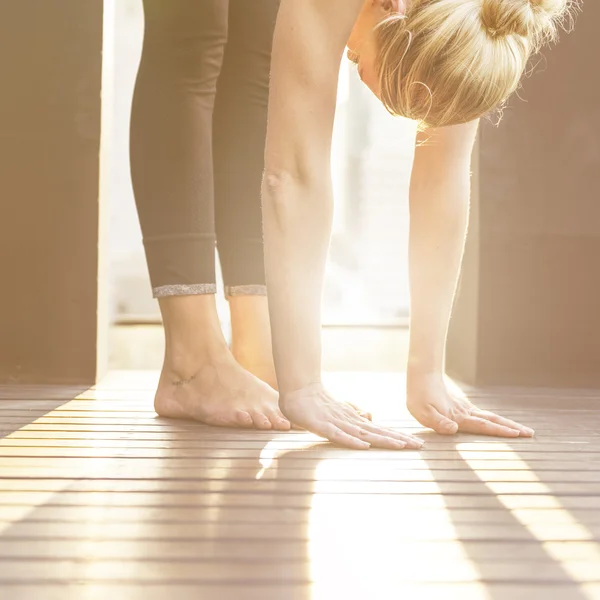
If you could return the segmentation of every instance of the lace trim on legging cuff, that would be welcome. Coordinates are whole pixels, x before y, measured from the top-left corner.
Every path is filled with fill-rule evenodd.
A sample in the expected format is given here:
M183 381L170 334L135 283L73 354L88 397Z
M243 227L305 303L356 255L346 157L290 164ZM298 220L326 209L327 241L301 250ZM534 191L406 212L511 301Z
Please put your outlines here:
M216 294L217 290L216 284L193 284L189 285L171 285L161 286L153 289L153 297L156 298L172 296L199 295L212 294Z
M237 286L225 286L225 294L227 297L242 296L267 296L267 290L266 285L241 285Z

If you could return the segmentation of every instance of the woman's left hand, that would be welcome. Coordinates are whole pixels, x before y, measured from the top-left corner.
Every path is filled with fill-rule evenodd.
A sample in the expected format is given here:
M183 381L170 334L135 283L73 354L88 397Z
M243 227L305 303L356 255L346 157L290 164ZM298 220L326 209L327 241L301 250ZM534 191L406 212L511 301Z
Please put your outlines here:
M490 412L479 409L466 399L457 397L450 392L444 379L443 375L437 373L413 374L409 372L407 382L407 407L412 416L423 425L432 429L439 434L450 435L460 432L474 434L513 438L520 437L533 437L534 431L530 428Z

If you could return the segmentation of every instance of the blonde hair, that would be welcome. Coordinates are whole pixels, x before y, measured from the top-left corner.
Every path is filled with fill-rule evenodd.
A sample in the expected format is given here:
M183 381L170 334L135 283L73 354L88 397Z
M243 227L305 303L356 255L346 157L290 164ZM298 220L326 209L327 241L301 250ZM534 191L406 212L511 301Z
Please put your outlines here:
M378 63L382 102L391 113L419 121L424 126L438 127L473 121L500 106L518 87L530 58L544 43L555 40L559 23L565 18L573 4L572 0L413 0L405 16L395 15L381 23L377 32L379 48Z

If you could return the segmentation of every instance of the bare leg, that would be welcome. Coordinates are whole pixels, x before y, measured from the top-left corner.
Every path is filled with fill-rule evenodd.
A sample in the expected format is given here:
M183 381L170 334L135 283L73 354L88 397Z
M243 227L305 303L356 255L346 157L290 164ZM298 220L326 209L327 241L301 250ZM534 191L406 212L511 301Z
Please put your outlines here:
M288 430L291 426L278 409L278 397L276 392L238 364L228 347L222 333L218 319L214 294L186 296L173 296L159 299L165 330L166 347L163 367L155 400L155 409L159 415L172 418L193 419L210 425L264 429Z
M273 358L267 296L249 295L247 296L233 296L229 298L232 328L232 351L235 358L242 367L277 390L277 383Z
M234 296L229 298L232 327L232 352L238 363L251 373L268 384L274 389L278 389L273 357L269 314L268 309L268 301L266 296ZM363 417L372 421L372 415L359 407L349 404Z
M242 366L275 389L277 385L272 355L271 336L265 283L261 209L261 184L263 171L269 88L270 55L279 0L229 0L228 38L218 85L213 122L213 144L214 164L216 235L224 282L229 295L233 337L232 353Z

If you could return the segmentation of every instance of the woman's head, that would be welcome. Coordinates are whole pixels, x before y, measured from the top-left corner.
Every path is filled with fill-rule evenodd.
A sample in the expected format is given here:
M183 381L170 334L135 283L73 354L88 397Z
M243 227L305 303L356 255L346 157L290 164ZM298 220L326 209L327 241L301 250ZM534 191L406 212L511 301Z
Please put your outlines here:
M367 0L348 43L350 58L358 63L362 78L391 113L413 119L430 126L442 126L471 121L488 113L503 103L517 88L531 56L544 42L554 39L558 24L569 8L570 0L405 0Z

